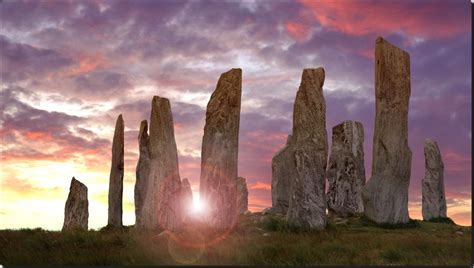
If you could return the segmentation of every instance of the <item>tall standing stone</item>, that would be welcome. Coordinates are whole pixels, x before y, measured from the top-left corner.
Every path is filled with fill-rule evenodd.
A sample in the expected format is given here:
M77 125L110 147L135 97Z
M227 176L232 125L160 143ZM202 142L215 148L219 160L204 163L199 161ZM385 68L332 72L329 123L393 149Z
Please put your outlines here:
M345 121L333 128L331 152L327 169L327 177L329 184L327 195L328 203L328 210L333 213L341 217L346 217L354 214L363 212L362 190L365 183L365 178L364 155L363 148L364 136L363 125L359 122L349 121Z
M71 181L69 194L66 202L65 207L64 221L62 229L63 231L68 230L73 230L77 229L82 230L88 230L88 206L87 187L73 177Z
M367 183L363 191L363 195L365 215L376 222L392 224L405 223L409 222L408 207L408 189L410 180L411 164L411 151L408 145L408 113L411 88L410 83L410 55L378 36L375 47L375 83L376 105L375 125L373 143L372 177Z
M289 202L291 182L296 176L296 172L294 162L294 155L290 146L291 135L288 135L287 141L286 145L275 154L272 159L272 182L271 186L272 196L272 212L280 214L286 215L289 206Z
M148 129L148 125L147 120L143 120L140 125L139 136L138 134L139 152L139 157L136 169L136 181L134 191L135 209L136 221L136 225L138 226L142 225L142 210L148 184L148 177L150 170L149 140Z
M238 177L237 180L237 200L240 215L241 214L243 214L248 211L248 191L246 181L246 179L242 177Z
M424 144L425 166L425 176L422 182L422 214L424 220L429 220L437 218L447 218L447 210L444 186L444 165L437 142L430 139L426 139Z
M287 213L287 218L290 225L304 228L319 229L324 229L326 225L325 173L328 153L327 135L325 117L326 106L323 94L323 86L325 78L325 72L323 68L315 69L304 69L300 86L295 99L293 118L293 131L289 146L293 150L296 175L292 182L289 206Z
M237 173L238 145L241 99L242 72L241 69L233 69L221 75L207 106L206 117L201 155L200 198L206 202L208 209L208 223L212 226L223 229L232 227L236 222L238 214L237 195Z
M150 120L149 151L150 163L146 189L141 217L142 221L141 226L148 229L153 229L157 228L174 231L180 227L182 222L181 201L180 195L181 187L181 182L179 174L177 148L174 135L174 128L172 114L169 99L154 96L152 102L151 116Z
M184 178L181 182L181 203L182 209L183 219L186 219L187 217L191 212L191 211L193 204L193 195L192 191L191 186L187 178Z
M117 117L115 128L112 146L112 160L109 183L108 204L109 205L108 212L108 226L121 227L122 225L122 207L123 189L124 167L124 121L121 114Z

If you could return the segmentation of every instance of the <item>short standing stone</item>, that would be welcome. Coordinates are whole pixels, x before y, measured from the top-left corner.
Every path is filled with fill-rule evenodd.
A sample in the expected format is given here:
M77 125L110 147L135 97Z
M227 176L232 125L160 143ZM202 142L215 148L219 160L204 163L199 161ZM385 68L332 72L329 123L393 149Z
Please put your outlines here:
M187 178L184 178L181 182L181 203L183 215L183 219L187 218L191 211L193 206L193 195L192 191L191 186Z
M139 147L139 158L136 169L136 180L134 192L136 223L137 227L142 225L142 209L146 193L148 182L148 177L150 170L149 142L148 127L147 120L141 121L138 139Z
M244 214L248 209L248 191L246 181L246 179L242 177L238 177L237 180L237 195L239 211L240 214Z
M328 150L326 124L325 116L326 108L323 92L323 86L325 78L325 72L323 68L315 69L304 69L300 86L294 103L293 124L293 132L290 142L290 146L294 154L296 175L293 179L291 187L289 207L287 213L288 223L293 226L305 228L318 229L324 229L326 225L327 215L326 215L325 176L327 161Z
M291 182L296 176L296 172L294 162L294 155L292 150L290 147L290 143L291 135L288 135L287 142L285 146L273 156L272 161L272 182L271 186L272 196L272 209L273 213L276 213L286 215L288 209L289 203L290 192Z
M62 229L63 231L68 230L80 229L81 230L88 230L88 206L87 187L73 177L71 181L69 193L65 206L64 222Z
M108 226L121 227L122 225L122 207L123 189L124 167L124 121L121 114L120 114L116 122L115 129L112 146L112 160L109 183L108 204L109 205L108 212Z
M408 111L411 88L410 83L410 57L408 53L378 37L375 46L375 93L376 97L375 124L373 146L372 177L363 189L364 212L367 217L378 223L396 224L409 222L408 205L408 191L411 169L411 151L408 145Z
M425 165L425 176L422 182L422 214L424 220L430 220L436 218L447 218L447 210L444 186L444 166L441 155L437 142L426 138L424 145Z
M206 123L204 128L201 155L200 197L207 205L207 220L208 224L219 229L225 229L232 228L236 223L238 216L237 193L237 176L238 146L242 83L242 73L241 69L233 69L221 75L214 91L208 103L206 113Z
M328 203L328 210L333 213L341 217L346 217L354 214L363 212L362 190L365 183L365 178L364 155L363 149L364 135L363 127L360 122L348 121L347 120L333 128L331 152L327 169L327 177L329 184L327 195Z

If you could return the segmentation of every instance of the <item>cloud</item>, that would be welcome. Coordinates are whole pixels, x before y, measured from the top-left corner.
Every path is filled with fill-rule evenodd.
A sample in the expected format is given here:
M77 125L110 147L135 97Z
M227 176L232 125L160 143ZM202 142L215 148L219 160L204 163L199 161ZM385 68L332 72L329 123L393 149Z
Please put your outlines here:
M470 14L467 2L455 1L446 2L442 1L420 2L415 3L406 1L402 2L358 1L351 2L331 1L320 1L302 0L301 2L306 8L311 9L315 19L324 27L337 31L352 35L366 35L370 34L385 35L395 32L401 32L412 37L431 38L447 38L452 37L460 33L470 31L469 24Z
M13 42L4 35L0 35L0 45L1 49L0 56L2 62L1 75L3 81L8 82L12 82L21 81L27 79L47 77L60 70L73 64L73 60L52 49L32 47L31 45Z

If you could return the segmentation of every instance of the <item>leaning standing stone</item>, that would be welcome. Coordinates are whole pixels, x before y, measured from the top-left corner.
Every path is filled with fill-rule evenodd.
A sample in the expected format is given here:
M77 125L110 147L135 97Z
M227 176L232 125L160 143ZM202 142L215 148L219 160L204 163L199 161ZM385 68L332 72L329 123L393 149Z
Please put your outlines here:
M80 229L81 230L88 230L88 206L87 187L73 177L71 181L69 194L66 202L65 207L64 221L62 229L63 231L68 230Z
M363 212L362 190L365 183L364 153L363 151L364 133L362 124L359 122L349 121L345 121L333 128L331 152L329 160L327 172L327 177L329 184L327 195L328 201L328 210L340 217L346 217L354 214Z
M134 191L135 208L136 222L136 226L142 226L142 210L147 188L148 182L148 178L150 170L149 141L147 120L142 121L141 121L138 139L139 147L139 158L136 169L136 181Z
M204 134L202 143L201 158L200 197L207 204L208 210L208 215L207 220L210 225L220 229L228 229L235 225L238 216L237 193L237 175L238 145L241 101L242 73L241 69L233 69L221 75L214 91L208 103L206 113L206 123L204 129Z
M296 172L294 162L294 156L292 148L290 146L291 135L288 135L287 142L285 146L273 156L272 161L272 182L271 186L272 198L272 212L280 214L286 215L289 205L290 192L291 182L296 176Z
M237 180L237 197L238 201L237 201L240 214L244 214L248 209L248 191L246 181L246 179L242 177L238 177Z
M408 145L408 114L410 93L411 89L410 82L410 57L408 53L378 37L375 46L375 92L376 96L375 123L373 147L372 176L363 191L364 212L367 217L378 223L398 224L409 222L408 207L408 189L410 180L411 162L411 151Z
M325 117L326 107L323 92L323 86L325 78L325 72L323 68L315 69L304 69L300 86L295 99L293 118L293 131L290 143L294 155L296 175L292 182L289 207L287 213L287 218L290 225L303 228L320 229L325 229L326 223L325 172L326 168L328 151L326 125Z
M152 102L152 106L150 123L149 148L150 165L147 180L146 192L142 209L142 223L141 227L148 229L154 229L159 228L164 230L176 231L181 225L182 221L181 200L180 196L181 188L181 180L179 174L178 159L177 148L174 135L174 127L172 113L170 103L168 99L154 96Z
M112 160L109 184L108 202L109 206L108 211L108 226L121 227L122 225L122 205L123 189L124 167L124 123L121 113L116 122L115 129L112 146Z
M435 141L426 138L424 146L425 166L425 176L422 182L422 214L424 220L429 220L437 218L447 218L447 210L444 186L444 165L438 145Z

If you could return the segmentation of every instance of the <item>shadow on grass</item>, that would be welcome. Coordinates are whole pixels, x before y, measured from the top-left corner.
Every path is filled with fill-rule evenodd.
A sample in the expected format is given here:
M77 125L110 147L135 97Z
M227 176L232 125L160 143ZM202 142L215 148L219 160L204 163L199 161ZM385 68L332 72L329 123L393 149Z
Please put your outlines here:
M421 226L419 221L418 220L408 219L410 220L406 223L392 224L384 223L378 223L372 220L363 214L360 218L361 224L365 226L376 227L386 229L397 229L416 228L420 228Z

